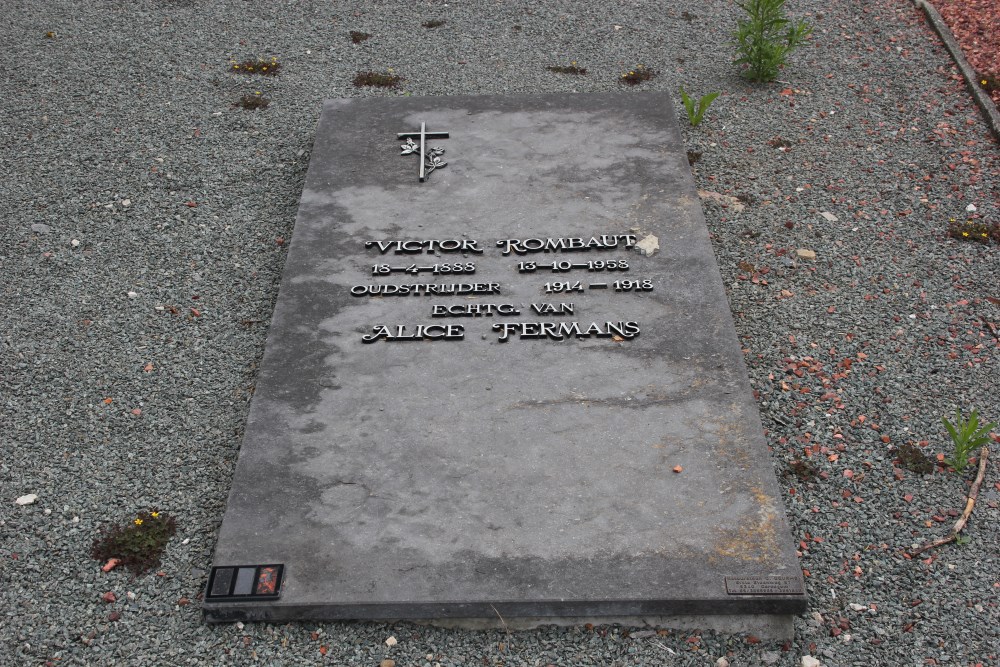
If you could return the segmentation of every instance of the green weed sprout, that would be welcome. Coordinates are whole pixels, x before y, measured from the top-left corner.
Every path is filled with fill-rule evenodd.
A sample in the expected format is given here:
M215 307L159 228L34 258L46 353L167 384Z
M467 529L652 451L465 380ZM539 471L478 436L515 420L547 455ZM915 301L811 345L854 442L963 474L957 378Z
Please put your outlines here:
M740 57L735 60L735 64L748 66L744 74L750 80L760 82L770 82L776 78L780 68L786 64L786 58L813 30L803 19L793 24L784 17L783 8L785 0L744 0L736 4L748 14L748 19L738 20L738 30L733 34Z
M967 421L963 419L960 409L956 411L956 421L954 425L942 416L942 421L954 443L954 455L944 461L959 473L963 473L968 464L969 457L974 450L986 444L990 439L989 432L997 424L993 422L980 427L978 411L973 409Z
M710 93L701 97L696 105L694 101L685 91L681 85L680 90L683 103L685 107L689 121L692 127L696 127L701 123L708 108L711 104L721 93L716 92Z
M162 555L170 538L176 533L177 528L175 519L164 512L154 509L139 513L135 518L124 525L113 526L109 529L102 529L100 535L93 541L91 552L93 558L100 560L118 559L120 563L139 575L158 566Z

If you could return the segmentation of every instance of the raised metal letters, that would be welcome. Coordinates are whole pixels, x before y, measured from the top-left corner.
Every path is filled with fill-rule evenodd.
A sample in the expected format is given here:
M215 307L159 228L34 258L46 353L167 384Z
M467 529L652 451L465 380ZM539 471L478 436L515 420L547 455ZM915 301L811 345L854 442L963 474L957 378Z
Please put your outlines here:
M511 322L497 323L492 326L493 330L500 331L499 342L507 342L512 334L516 334L520 339L537 339L546 338L559 341L568 339L573 336L577 338L587 338L592 336L600 338L613 338L619 340L632 339L640 334L639 323L633 321L619 322L592 323L583 327L579 322Z
M364 343L371 343L381 340L396 342L403 341L438 340L458 340L464 338L464 327L460 325L416 325L411 334L406 325L378 325L374 326L372 334L366 335L361 338Z
M404 296L457 295L482 294L500 294L500 283L470 283L450 284L428 283L411 283L409 284L400 284L356 285L351 287L351 295L356 296Z
M496 245L503 248L502 254L506 256L513 252L519 255L540 252L584 252L592 250L613 250L622 247L627 249L633 247L636 242L636 235L615 235L594 236L588 239L579 237L563 238L538 238L497 240Z
M612 321L584 323L549 320L533 322L504 322L491 325L499 335L498 342L508 342L511 337L559 341L590 338L610 338L619 342L633 339L641 333L639 323L634 321ZM502 255L517 254L627 249L635 245L636 237L627 233L585 237L505 239L495 241ZM448 296L474 298L481 295L500 294L500 283L413 283L355 285L350 288L352 296ZM483 254L479 241L467 239L366 240L364 248L376 250L380 254L408 255L448 253ZM433 324L377 324L372 327L372 333L362 336L363 343L432 340L464 340L464 328L459 325ZM431 306L431 318L448 318L513 317L521 315L524 304L502 303L438 303ZM399 273L458 276L476 273L475 262L409 263L402 261L397 264L384 263L371 265L371 276L378 278L389 278ZM558 274L580 269L587 272L627 272L632 268L627 260L616 258L606 260L537 262L527 261L517 263L514 268L521 275L544 271ZM547 294L584 293L588 290L607 290L615 292L647 292L654 289L652 280L640 278L602 282L562 281L547 282L539 286ZM575 315L575 303L529 303L531 311L536 317L560 318ZM430 136L435 133L427 133L422 125L421 135Z
M745 577L724 577L727 595L805 595L800 578L792 576L747 576Z
M449 132L426 132L426 123L421 122L421 130L417 133L398 133L397 138L407 140L401 147L401 155L418 154L420 159L419 179L422 183L428 174L436 169L444 167L448 164L439 157L445 153L445 149L438 147L426 147L426 138L449 138ZM419 143L413 142L413 137L419 137Z

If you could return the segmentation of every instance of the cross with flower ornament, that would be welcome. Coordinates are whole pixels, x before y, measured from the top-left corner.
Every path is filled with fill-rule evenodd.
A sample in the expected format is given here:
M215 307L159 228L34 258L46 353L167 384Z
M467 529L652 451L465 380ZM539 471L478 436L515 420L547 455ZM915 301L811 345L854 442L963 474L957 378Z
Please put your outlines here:
M420 132L397 133L398 139L407 139L401 146L401 155L418 154L420 162L419 179L422 183L430 173L436 169L445 167L447 163L440 157L445 151L444 147L426 147L426 139L449 138L449 132L426 132L426 123L422 122ZM419 144L413 140L419 136Z

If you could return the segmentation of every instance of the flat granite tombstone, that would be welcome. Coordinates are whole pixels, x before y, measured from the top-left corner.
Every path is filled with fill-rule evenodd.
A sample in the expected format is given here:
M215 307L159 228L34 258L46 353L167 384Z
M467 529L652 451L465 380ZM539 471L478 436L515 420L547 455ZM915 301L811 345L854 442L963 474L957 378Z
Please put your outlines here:
M590 94L510 97L444 97L329 100L325 103L205 599L206 620L579 618L797 614L805 610L806 596L754 400L670 101L661 94Z

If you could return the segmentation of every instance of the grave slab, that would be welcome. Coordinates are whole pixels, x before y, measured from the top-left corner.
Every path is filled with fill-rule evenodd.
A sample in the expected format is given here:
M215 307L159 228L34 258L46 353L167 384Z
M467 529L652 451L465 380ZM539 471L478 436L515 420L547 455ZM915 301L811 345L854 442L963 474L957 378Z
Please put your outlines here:
M784 619L807 608L801 575L735 330L670 101L664 94L627 94L374 98L325 102L206 594L204 613L208 622L352 619L513 619L757 615Z

